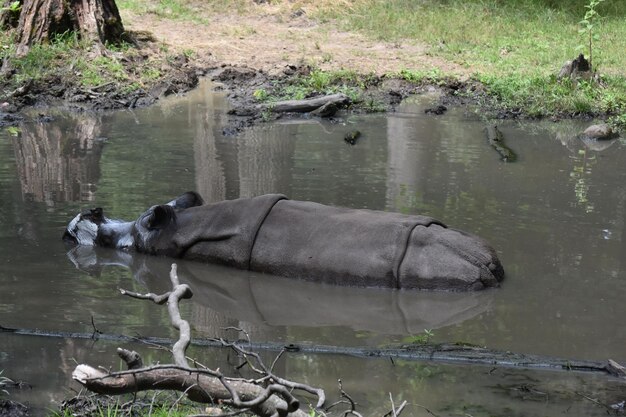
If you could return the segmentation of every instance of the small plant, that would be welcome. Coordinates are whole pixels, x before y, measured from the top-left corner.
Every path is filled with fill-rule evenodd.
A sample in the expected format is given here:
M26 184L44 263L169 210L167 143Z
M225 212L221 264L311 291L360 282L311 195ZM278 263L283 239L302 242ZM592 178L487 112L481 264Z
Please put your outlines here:
M319 70L315 70L311 72L309 78L305 81L305 85L309 87L318 92L323 92L331 83L331 76L329 73Z
M624 114L617 115L610 117L608 121L611 126L616 130L620 132L626 132L626 113L622 113Z
M195 58L196 56L196 52L192 49L184 49L183 52L184 56L189 59Z
M411 70L405 69L400 71L400 77L407 81L418 84L427 83L436 83L440 82L443 78L443 74L440 69L435 68L430 70Z
M585 35L588 41L588 53L590 66L593 71L593 41L599 40L599 35L593 31L597 18L600 17L597 11L597 7L606 0L590 0L588 4L584 7L587 9L583 19L579 23L581 26L578 33ZM583 49L582 45L578 48Z
M268 99L269 95L269 94L266 89L261 88L259 89L258 89L253 92L253 97L258 101L265 101Z
M3 371L0 371L0 392L1 392L7 395L9 394L3 387L8 386L6 385L12 384L15 382L10 379L2 376Z
M262 111L261 114L261 118L263 122L268 122L272 120L273 118L273 114L272 107L270 106Z
M13 14L18 14L21 9L21 5L20 1L14 1L7 6L0 9L0 11L7 11Z
M372 98L370 98L364 102L364 108L366 112L373 113L378 112L382 112L386 111L386 107L385 104Z
M18 127L13 126L9 126L8 128L7 126L7 131L11 136L16 137L20 135L21 129ZM0 377L0 385L2 385L2 377ZM0 372L1 375L3 373L1 372Z
M409 344L410 343L417 344L428 344L430 341L434 336L434 332L430 329L424 329L424 333L418 335L412 336L408 339Z

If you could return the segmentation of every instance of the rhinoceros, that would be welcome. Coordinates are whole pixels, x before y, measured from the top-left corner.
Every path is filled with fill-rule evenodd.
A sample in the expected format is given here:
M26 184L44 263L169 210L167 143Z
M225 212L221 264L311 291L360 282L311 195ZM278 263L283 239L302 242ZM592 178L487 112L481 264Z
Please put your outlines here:
M81 245L95 245L156 255L220 264L241 269L347 286L459 291L476 290L498 286L504 276L504 270L493 248L479 237L449 227L431 217L370 210L333 207L312 202L291 200L278 193L205 204L196 192L188 192L166 204L151 207L136 220L129 222L107 218L100 207L79 213L69 224L63 236L64 240Z

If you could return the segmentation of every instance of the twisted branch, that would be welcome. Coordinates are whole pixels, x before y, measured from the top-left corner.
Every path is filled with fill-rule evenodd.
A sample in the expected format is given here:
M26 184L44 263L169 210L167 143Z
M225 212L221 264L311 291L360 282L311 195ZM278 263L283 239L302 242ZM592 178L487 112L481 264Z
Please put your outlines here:
M179 300L191 298L193 294L188 285L179 283L176 264L172 264L170 275L173 290L163 294L142 294L120 289L121 294L135 298L149 300L161 305L167 303L172 326L179 330L179 337L172 349L175 364L144 366L140 355L136 352L118 348L118 354L125 362L129 369L125 371L108 373L87 365L78 365L72 375L74 379L93 392L116 395L147 390L160 389L175 390L181 392L191 400L202 403L224 403L240 409L249 410L262 417L305 417L308 415L300 410L300 402L291 394L290 389L298 389L319 395L318 408L323 404L325 396L322 390L283 379L273 374L263 363L258 354L247 351L235 344L221 341L222 345L230 347L243 356L254 371L264 374L262 378L250 381L242 378L230 378L217 371L204 368L194 368L189 366L185 353L191 339L190 324L180 316ZM254 367L246 357L254 357L259 368Z

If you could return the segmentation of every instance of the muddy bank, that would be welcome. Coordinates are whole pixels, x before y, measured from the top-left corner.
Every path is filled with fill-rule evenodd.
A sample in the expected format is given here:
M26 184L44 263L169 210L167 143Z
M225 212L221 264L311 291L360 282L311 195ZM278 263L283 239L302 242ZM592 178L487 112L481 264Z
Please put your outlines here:
M222 130L225 135L233 135L254 124L286 118L299 118L320 117L335 121L341 121L346 114L357 114L377 112L392 112L401 101L412 95L436 91L440 93L440 102L427 112L437 115L443 114L448 106L460 106L478 102L478 95L483 96L483 90L479 85L450 78L435 85L426 82L420 83L411 82L399 77L350 74L345 79L340 77L323 91L303 88L303 80L307 80L315 70L308 66L289 65L284 67L281 73L269 75L263 71L241 66L223 65L207 72L208 77L217 84L217 89L226 89L231 107L230 114L230 124ZM347 100L328 113L321 105L319 110L296 110L296 105L292 103L293 111L285 110L288 102L296 101L304 107L302 102L320 100L325 97L331 97L341 91L348 91ZM284 94L299 89L306 92L300 99Z
M46 108L60 107L75 111L93 111L144 107L153 104L160 98L175 94L182 94L196 87L200 76L207 76L216 83L216 89L226 90L231 107L228 124L223 130L224 135L235 135L250 126L283 118L299 118L320 117L339 122L349 113L392 112L401 101L412 95L433 92L439 92L439 102L425 112L434 117L442 116L450 106L467 106L468 110L479 108L483 117L497 119L526 118L523 109L506 109L490 96L483 85L474 80L462 81L453 77L435 80L410 81L399 75L391 76L367 75L351 73L341 76L329 73L335 79L318 89L308 85L316 70L306 65L287 65L280 71L267 72L243 66L217 65L208 51L204 56L189 56L183 53L163 53L161 46L148 34L135 34L136 47L127 52L116 52L127 74L137 74L137 80L127 79L122 82L110 81L91 87L84 86L79 76L63 67L43 78L15 83L16 70L5 62L0 75L0 127L15 125L24 120L23 111L31 108L40 109L37 121L46 121ZM278 103L296 98L303 100L319 99L338 92L346 92L347 100L317 110L300 111L278 110ZM160 76L148 82L140 77L147 65L158 69ZM295 97L294 90L301 96Z
M24 119L23 111L27 109L40 109L40 118L44 116L47 108L54 107L66 108L72 111L92 111L144 107L152 104L162 97L186 92L194 88L198 83L198 78L206 73L205 62L202 58L192 60L183 53L174 53L166 54L160 50L161 46L149 34L133 33L135 46L124 52L105 52L115 57L129 76L122 80L111 80L95 86L87 86L82 82L80 72L73 69L71 63L48 72L42 78L20 80L18 69L8 59L0 63L0 127L15 125ZM147 70L160 75L147 80L145 76ZM78 53L89 54L87 50Z

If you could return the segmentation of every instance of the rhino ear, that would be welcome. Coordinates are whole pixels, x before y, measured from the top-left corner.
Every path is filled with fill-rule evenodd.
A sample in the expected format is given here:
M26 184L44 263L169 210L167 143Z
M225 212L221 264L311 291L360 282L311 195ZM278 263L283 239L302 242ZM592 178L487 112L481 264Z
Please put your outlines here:
M197 192L189 191L166 204L176 209L186 209L192 207L199 206L205 204L202 198Z
M166 227L176 221L176 214L173 207L169 205L161 205L155 206L152 210L152 212L148 218L146 224L149 229L161 229Z
M99 207L90 210L90 218L94 223L98 224L102 223L104 219L103 210L103 209Z

